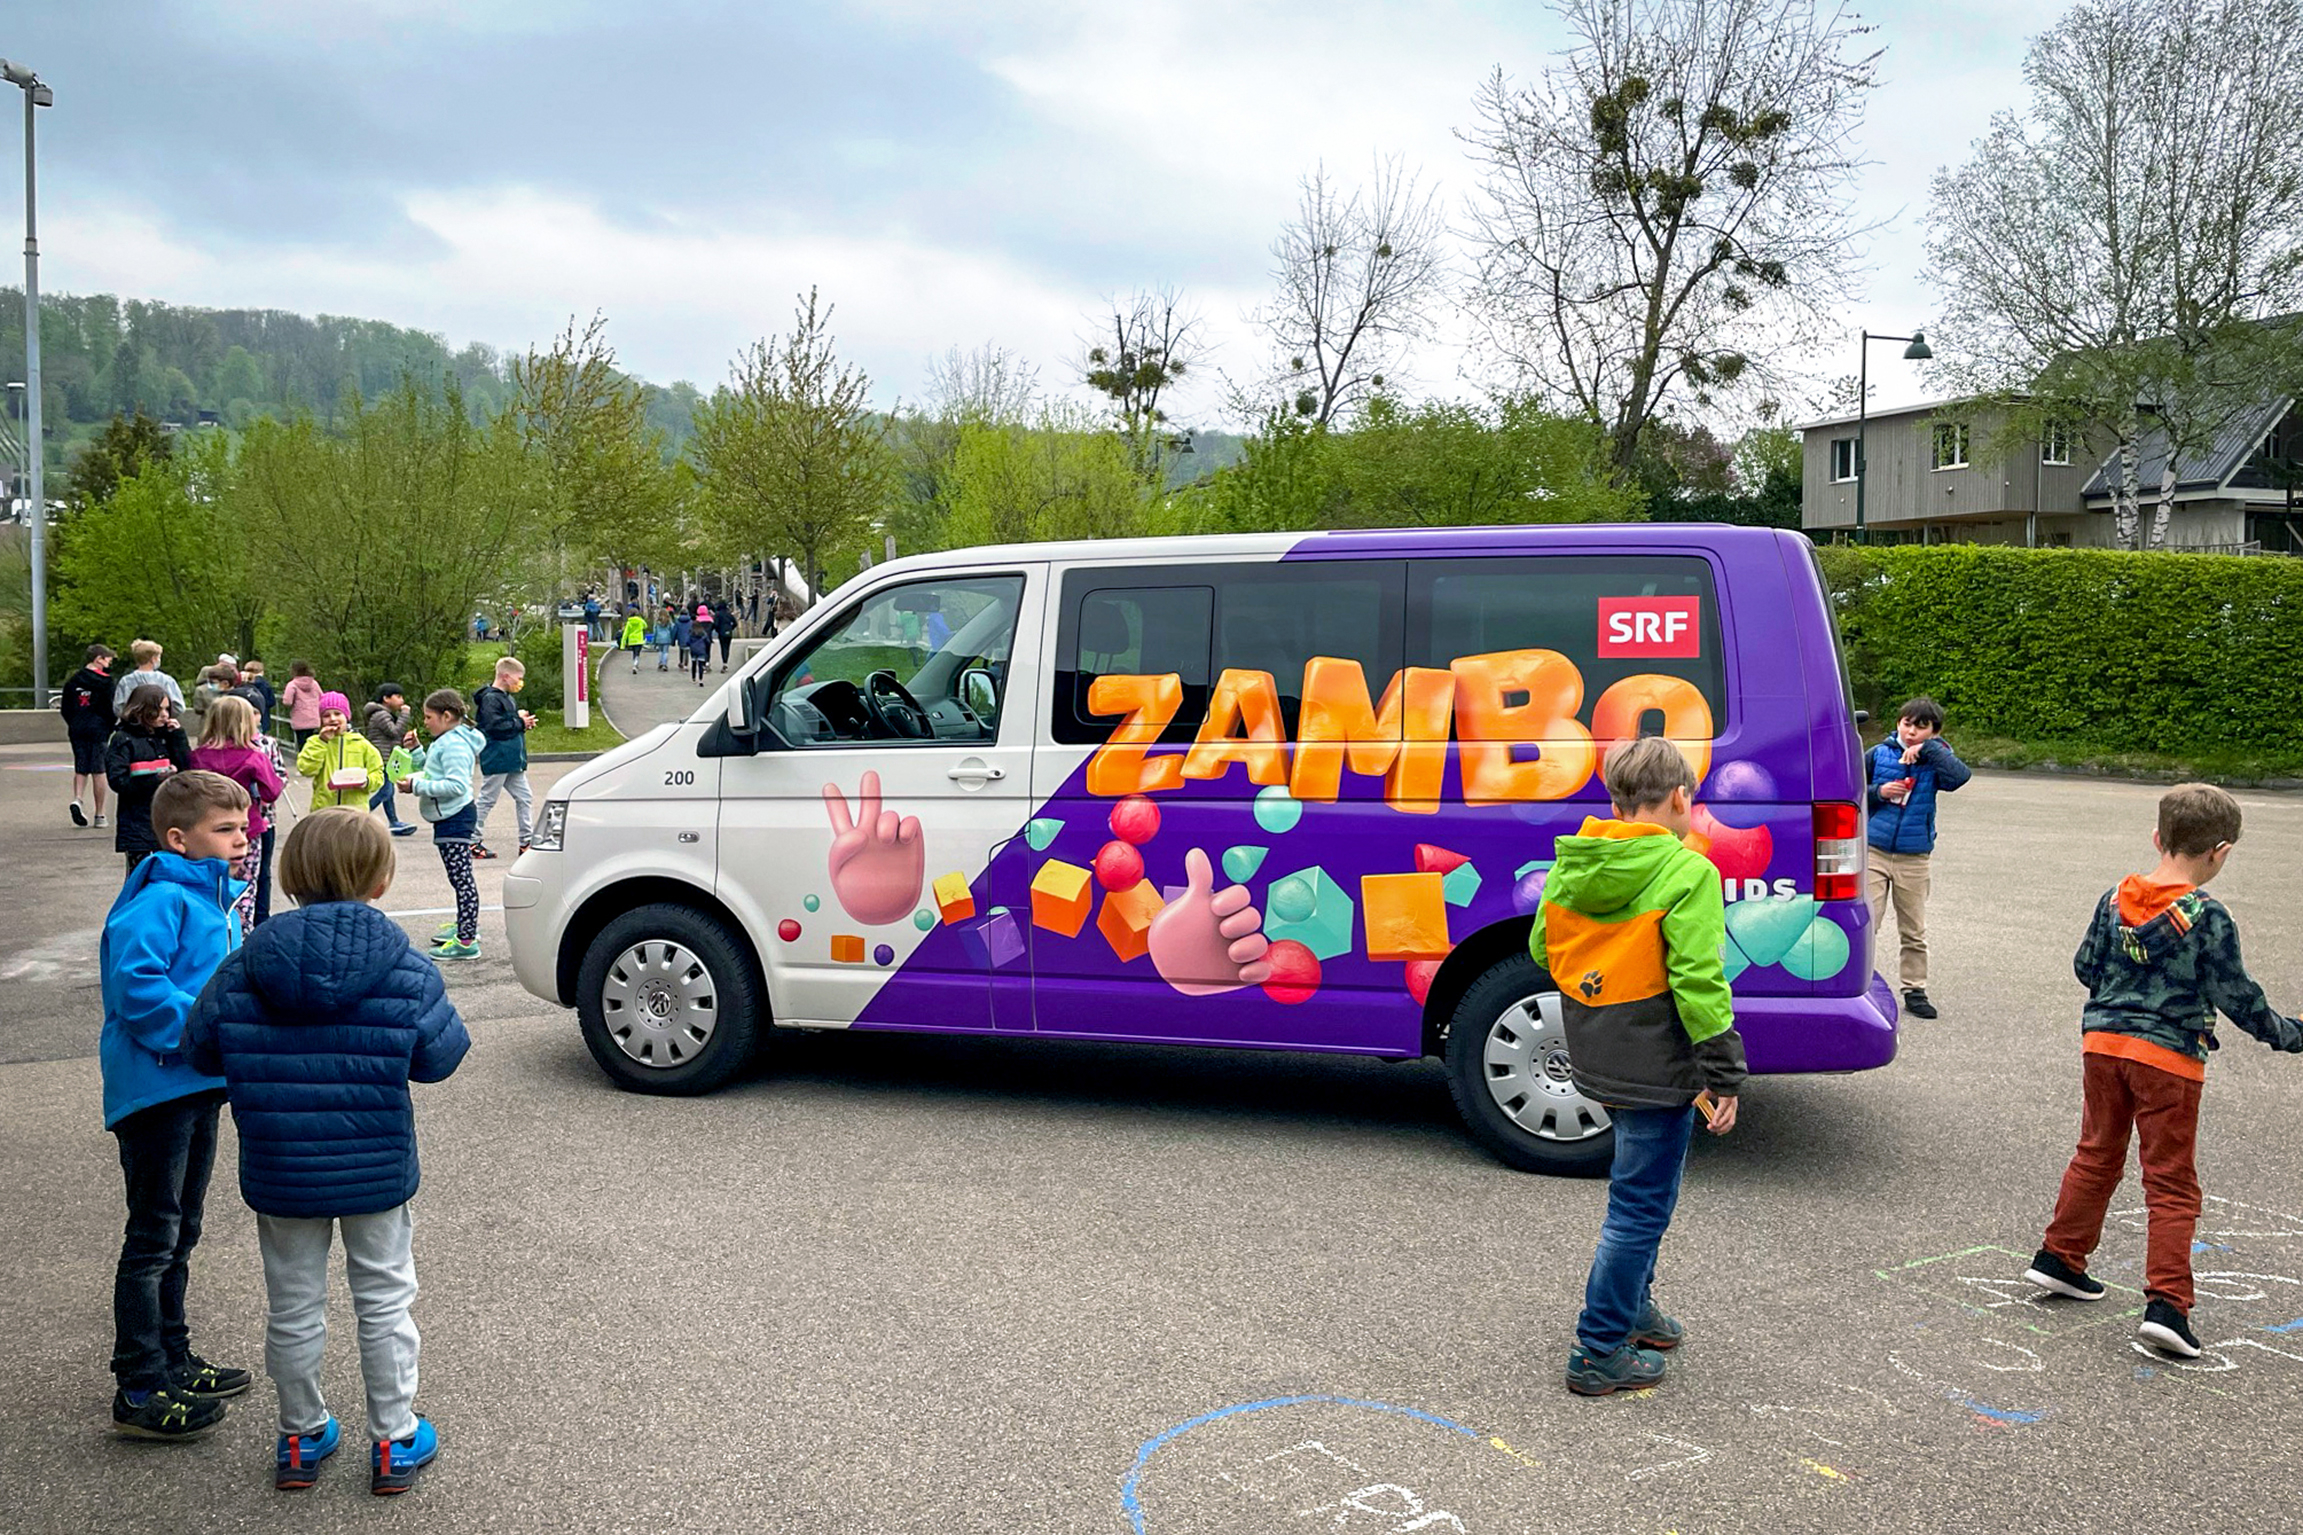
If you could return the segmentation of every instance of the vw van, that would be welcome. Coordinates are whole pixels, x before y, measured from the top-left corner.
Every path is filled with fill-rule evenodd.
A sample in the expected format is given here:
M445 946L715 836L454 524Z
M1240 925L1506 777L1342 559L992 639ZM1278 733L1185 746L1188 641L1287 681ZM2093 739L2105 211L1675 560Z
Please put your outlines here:
M722 1086L777 1029L882 1029L1443 1059L1469 1133L1514 1168L1565 1173L1603 1172L1613 1149L1610 1113L1573 1084L1555 982L1528 953L1555 840L1608 807L1597 766L1613 742L1660 733L1685 753L1700 783L1689 844L1716 865L1727 905L1726 963L1754 1073L1843 1072L1885 1065L1896 1053L1896 1003L1873 969L1857 724L1820 569L1807 542L1788 532L1707 525L1581 525L1190 538L978 548L901 559L862 573L754 656L686 723L660 727L561 779L503 890L513 961L526 989L574 1012L591 1055L618 1086L692 1095Z

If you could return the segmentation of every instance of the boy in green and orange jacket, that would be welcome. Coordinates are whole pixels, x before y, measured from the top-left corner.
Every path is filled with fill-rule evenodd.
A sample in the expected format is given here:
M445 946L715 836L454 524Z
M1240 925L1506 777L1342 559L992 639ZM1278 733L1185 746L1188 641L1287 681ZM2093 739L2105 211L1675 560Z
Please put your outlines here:
M1612 750L1602 769L1616 819L1588 818L1576 836L1559 838L1531 943L1532 956L1558 981L1572 1072L1578 1090L1609 1107L1615 1136L1608 1207L1565 1377L1570 1391L1586 1396L1654 1386L1667 1372L1662 1353L1683 1341L1683 1327L1655 1304L1651 1292L1658 1248L1674 1211L1699 1096L1708 1093L1706 1116L1715 1135L1732 1130L1746 1067L1722 960L1725 931L1722 887L1716 867L1679 841L1690 831L1695 775L1677 746L1650 736Z

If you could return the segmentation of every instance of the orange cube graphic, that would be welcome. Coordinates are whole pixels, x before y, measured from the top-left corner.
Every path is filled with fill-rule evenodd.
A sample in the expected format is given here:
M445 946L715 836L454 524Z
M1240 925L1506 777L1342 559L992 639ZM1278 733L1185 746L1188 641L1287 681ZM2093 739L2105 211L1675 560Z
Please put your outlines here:
M1148 950L1148 932L1153 919L1166 904L1150 880L1143 880L1124 890L1105 894L1097 920L1099 930L1123 963L1142 957Z
M861 964L865 958L865 942L862 936L850 934L834 934L830 941L832 958L835 962Z
M932 893L944 924L956 923L974 917L976 908L965 874L955 871L936 878L932 885Z
M1374 962L1442 959L1450 950L1443 874L1432 872L1365 876L1361 879L1363 920L1367 955Z
M1076 937L1086 922L1093 902L1092 873L1088 868L1051 858L1041 866L1031 885L1032 914L1034 925L1070 937Z

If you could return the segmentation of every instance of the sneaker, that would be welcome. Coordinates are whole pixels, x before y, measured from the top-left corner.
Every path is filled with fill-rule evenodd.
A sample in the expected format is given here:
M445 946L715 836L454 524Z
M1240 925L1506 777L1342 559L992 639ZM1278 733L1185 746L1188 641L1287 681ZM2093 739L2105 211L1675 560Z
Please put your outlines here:
M2161 1352L2182 1358L2193 1359L2200 1357L2201 1348L2187 1321L2187 1315L2168 1301L2154 1298L2148 1301L2138 1333L2143 1342Z
M1579 1345L1571 1353L1565 1376L1567 1387L1572 1393L1583 1396L1601 1396L1624 1390L1646 1389L1660 1384L1668 1370L1665 1358L1654 1350L1626 1345L1609 1354L1596 1356Z
M466 961L480 959L481 950L477 942L463 943L452 939L435 945L429 952L436 961Z
M1940 1015L1928 997L1924 989L1914 988L1905 990L1902 995L1903 1008L1911 1016L1924 1019L1936 1019Z
M85 828L90 825L89 817L81 804L77 799L70 803L69 810L70 816L74 824L79 827Z
M281 1490L307 1490L316 1483L321 1462L338 1449L342 1440L339 1421L331 1416L321 1430L307 1434L284 1434L277 1437L275 1487Z
M473 861L495 860L499 856L480 843L473 842L470 849Z
M457 935L457 925L453 920L438 927L432 936L431 942L435 946L455 940Z
M1628 1346L1656 1351L1666 1351L1677 1347L1685 1338L1684 1328L1678 1320L1662 1312L1651 1299L1627 1339Z
M372 1450L371 1492L378 1496L402 1493L413 1487L420 1471L438 1454L438 1440L433 1424L419 1416L414 1433L403 1439L376 1442Z
M398 837L404 837L413 836L419 829L415 823L397 823L391 829L391 835Z
M2022 1277L2028 1282L2058 1295L2084 1302L2101 1301L2107 1293L2106 1286L2083 1271L2072 1267L2043 1247L2037 1253Z
M221 1400L205 1400L164 1387L143 1394L142 1402L132 1402L127 1391L116 1391L111 1414L115 1430L124 1436L164 1441L186 1440L207 1432L225 1417L227 1409Z
M104 828L107 824L107 817L102 813L97 813L93 819L93 825L97 828Z
M190 1355L185 1364L175 1371L174 1388L181 1393L197 1398L222 1399L237 1396L246 1392L252 1387L254 1377L249 1370L212 1364L196 1355Z

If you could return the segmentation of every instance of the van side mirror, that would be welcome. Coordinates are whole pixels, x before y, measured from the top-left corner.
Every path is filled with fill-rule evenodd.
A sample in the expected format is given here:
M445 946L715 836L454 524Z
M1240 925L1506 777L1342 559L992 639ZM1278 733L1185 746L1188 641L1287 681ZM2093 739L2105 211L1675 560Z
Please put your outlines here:
M1870 721L1871 716L1869 710L1858 709L1853 712L1854 723L1859 726L1866 724Z
M997 683L990 672L982 668L971 668L962 672L959 681L959 691L961 700L971 712L981 718L990 719L996 718L999 701Z
M758 722L753 712L752 679L740 679L735 687L730 689L726 713L726 721L729 731L739 737L749 738L757 733Z

